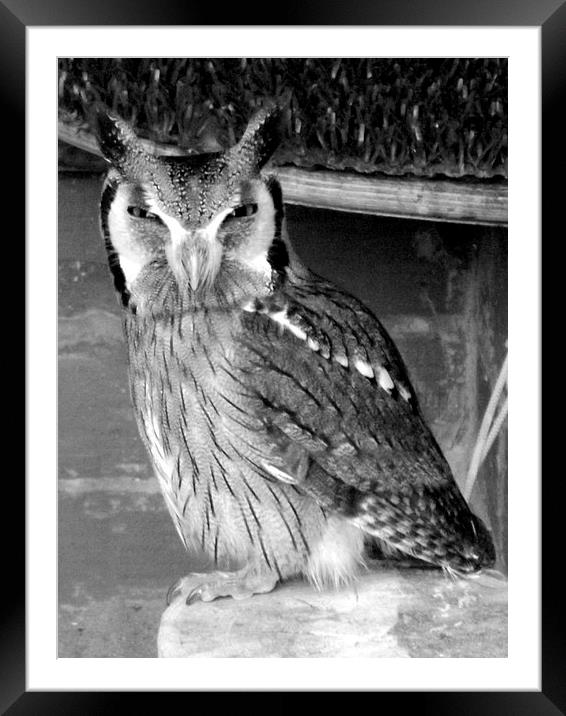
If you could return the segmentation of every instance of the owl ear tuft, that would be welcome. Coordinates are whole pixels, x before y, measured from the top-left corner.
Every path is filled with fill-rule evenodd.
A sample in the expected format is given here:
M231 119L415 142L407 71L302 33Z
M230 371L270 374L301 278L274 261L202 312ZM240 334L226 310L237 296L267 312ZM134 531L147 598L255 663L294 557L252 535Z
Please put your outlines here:
M99 103L94 106L89 118L89 122L96 137L101 151L106 160L119 168L124 168L129 161L133 153L143 153L142 145L130 125L108 109L105 105Z
M257 170L261 169L268 161L281 141L282 135L282 115L283 111L282 106L274 102L269 102L260 109L250 120L241 139L232 151L247 164Z

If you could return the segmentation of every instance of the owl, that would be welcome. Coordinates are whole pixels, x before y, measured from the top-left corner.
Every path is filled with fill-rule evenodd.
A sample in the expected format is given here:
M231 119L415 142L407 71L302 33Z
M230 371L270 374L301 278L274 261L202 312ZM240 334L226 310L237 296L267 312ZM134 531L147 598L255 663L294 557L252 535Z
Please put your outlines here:
M174 593L185 595L187 603L224 596L239 598L270 591L281 581L302 575L318 588L349 583L363 564L368 538L453 573L472 573L495 562L492 538L481 520L471 512L432 433L425 422L401 356L380 321L359 300L309 270L294 251L286 232L284 202L278 180L261 172L279 143L279 107L267 104L252 118L238 143L227 151L178 157L161 157L148 153L129 125L110 112L98 110L94 123L100 148L110 167L103 187L100 209L102 233L121 306L128 353L130 393L137 424L177 532L187 549L202 549L216 565L216 571L183 579Z

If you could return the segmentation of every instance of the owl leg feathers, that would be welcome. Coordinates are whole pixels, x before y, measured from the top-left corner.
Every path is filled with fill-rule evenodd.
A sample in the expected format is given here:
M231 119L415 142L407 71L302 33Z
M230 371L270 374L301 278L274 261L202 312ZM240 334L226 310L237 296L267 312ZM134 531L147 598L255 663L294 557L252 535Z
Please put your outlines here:
M167 605L182 598L188 606L198 601L209 602L221 597L231 597L238 600L248 598L256 594L268 593L274 589L279 580L279 576L269 572L258 572L248 567L239 570L230 572L222 571L215 571L207 573L192 573L178 580L169 590L167 596Z

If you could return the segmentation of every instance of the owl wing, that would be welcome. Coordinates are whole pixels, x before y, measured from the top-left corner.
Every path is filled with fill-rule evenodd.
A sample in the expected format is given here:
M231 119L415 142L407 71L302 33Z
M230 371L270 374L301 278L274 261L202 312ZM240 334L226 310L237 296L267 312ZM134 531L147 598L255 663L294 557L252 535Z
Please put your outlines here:
M355 518L361 526L393 544L431 561L446 562L456 555L460 539L470 534L471 514L456 485L448 465L421 414L400 355L378 320L359 302L329 284L309 286L273 306L268 305L245 316L240 358L244 369L246 390L254 402L254 412L268 435L267 449L255 458L268 478L287 482L316 499L323 508Z
M408 486L419 481L433 484L452 479L450 469L422 416L404 364L394 344L381 324L360 302L329 284L320 281L308 288L312 294L294 292L293 297L286 296L274 305L267 304L245 315L240 357L248 390L256 400L256 413L270 432L279 436L275 450L285 444L284 435L297 450L302 450L334 477L363 490L375 485Z

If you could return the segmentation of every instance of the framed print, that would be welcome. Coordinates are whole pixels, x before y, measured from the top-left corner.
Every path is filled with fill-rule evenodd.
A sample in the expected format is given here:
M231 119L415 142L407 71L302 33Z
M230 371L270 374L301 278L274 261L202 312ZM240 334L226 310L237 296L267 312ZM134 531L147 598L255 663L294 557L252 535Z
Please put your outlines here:
M10 713L100 711L123 691L381 691L438 713L554 713L565 708L560 620L540 551L558 543L555 499L541 511L540 430L540 217L556 210L558 183L548 178L541 194L541 113L546 166L558 165L557 102L562 93L564 9L557 1L534 9L453 7L448 14L428 3L418 17L395 8L310 9L292 25L209 25L203 9L138 7L135 16L118 2L110 9L85 5L2 2L6 104L27 128L16 151L26 148L26 594L4 618L2 706ZM202 219L195 241L225 233L226 256L218 259L214 272L243 260L248 270L303 275L286 247L284 267L271 249L252 257L240 247L278 229L277 195L295 251L308 267L375 312L387 331L379 361L355 339L361 309L356 302L339 344L308 309L270 303L258 293L243 320L276 322L268 365L286 355L288 337L334 375L324 422L356 402L354 386L371 387L394 415L395 436L366 434L360 418L353 449L366 459L387 442L390 475L400 449L403 465L422 466L422 452L441 450L454 474L454 488L441 467L443 494L431 509L445 527L439 532L421 513L423 496L395 517L402 557L376 544L379 582L343 597L374 616L380 603L380 638L367 637L378 622L355 622L350 602L341 607L302 582L273 590L265 571L282 579L312 573L316 541L305 545L305 568L285 568L283 561L314 528L296 502L273 513L287 529L284 539L266 532L258 486L246 477L245 510L234 518L234 486L221 463L228 449L218 429L204 423L212 448L203 458L195 427L180 429L184 453L156 444L156 413L181 425L189 393L166 388L196 370L196 352L181 365L183 320L167 340L171 351L155 395L145 392L136 344L156 330L147 322L125 343L120 318L128 304L139 317L157 294L135 294L151 267L172 267L170 254L148 259L156 236L185 237L189 219L171 208L197 188ZM322 512L354 520L357 531L369 508L363 489L328 491L311 478L315 435L302 410L322 401L290 349L282 374L307 396L284 410L272 383L253 391L269 414L269 460L246 453L241 464L260 461L272 495L316 489ZM248 591L231 576L172 585L187 572L210 572L212 555L220 576L241 553L228 550L239 523L269 568L254 572L249 600L207 600ZM283 412L294 417L294 437L274 458L275 402L280 447ZM213 281L187 256L179 263L190 286ZM442 100L452 88L462 113L463 140ZM403 556L435 562L446 572L398 567ZM366 537L331 533L333 554ZM198 406L220 411L194 378ZM271 98L283 140L272 147ZM194 482L206 464L212 478L200 494ZM199 621L183 621L197 591ZM197 531L183 523L191 508L200 514ZM229 157L197 171L202 156ZM193 468L192 492L183 493L189 461ZM341 319L326 306L323 319L336 327ZM187 565L183 541L199 547ZM251 405L233 405L229 409L250 417ZM483 570L460 587L461 572ZM386 505L403 503L396 485ZM379 507L374 537L385 534ZM209 331L191 325L200 345ZM465 497L456 512L450 490ZM343 442L324 433L329 450ZM205 184L214 208L203 209ZM418 456L408 453L418 429ZM148 399L151 415L135 408ZM372 501L383 489L371 482ZM11 119L5 136L17 136ZM273 222L261 213L273 206Z

